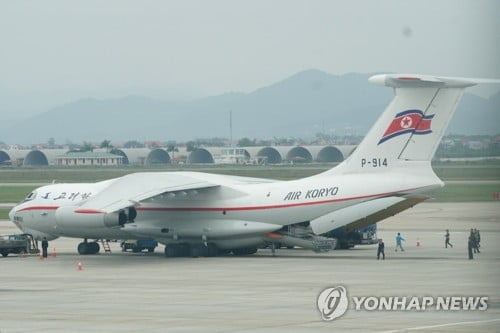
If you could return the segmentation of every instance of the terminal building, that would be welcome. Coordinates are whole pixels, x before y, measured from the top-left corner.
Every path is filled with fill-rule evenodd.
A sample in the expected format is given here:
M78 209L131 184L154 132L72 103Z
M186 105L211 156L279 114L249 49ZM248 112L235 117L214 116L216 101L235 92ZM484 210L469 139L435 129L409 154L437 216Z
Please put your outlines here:
M108 153L98 152L92 152L88 151L86 152L67 152L66 154L55 157L55 161L54 165L59 166L114 166L121 165L124 157L117 155Z

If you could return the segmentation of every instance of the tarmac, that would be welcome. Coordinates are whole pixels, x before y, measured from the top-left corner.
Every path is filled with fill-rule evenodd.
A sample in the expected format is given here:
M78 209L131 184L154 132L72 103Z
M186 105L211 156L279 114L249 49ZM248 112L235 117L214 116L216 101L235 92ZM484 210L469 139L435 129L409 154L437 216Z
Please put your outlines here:
M319 254L303 249L280 249L274 258L268 249L259 250L256 255L241 257L230 256L211 258L164 258L162 245L153 253L122 253L117 243L111 243L112 253L92 256L78 256L76 247L80 240L64 238L50 242L49 259L41 260L36 255L24 258L13 255L0 259L0 332L206 332L472 332L500 332L500 202L483 203L424 203L379 224L378 236L384 239L386 246L386 260L376 260L376 245L358 246L352 249ZM432 309L421 311L378 311L356 310L351 301L346 314L332 321L323 321L316 305L318 296L325 288L341 285L346 288L349 296L488 296L487 311L439 311ZM467 259L467 237L471 227L481 230L481 252L472 260ZM394 237L399 231L406 240L406 252L394 251ZM0 234L18 233L15 226L7 221L0 221ZM452 248L444 248L444 229L450 229ZM76 270L79 259L84 270ZM57 255L54 259L50 254L55 247Z

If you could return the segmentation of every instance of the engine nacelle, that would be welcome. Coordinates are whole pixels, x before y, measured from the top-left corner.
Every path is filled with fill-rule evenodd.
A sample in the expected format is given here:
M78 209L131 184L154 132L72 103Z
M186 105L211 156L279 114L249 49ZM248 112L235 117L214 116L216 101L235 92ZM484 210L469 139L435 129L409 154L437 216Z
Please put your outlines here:
M82 209L77 206L65 206L57 209L55 213L56 224L58 228L66 229L77 228L93 228L112 227L119 226L124 224L123 213L106 213L98 210Z

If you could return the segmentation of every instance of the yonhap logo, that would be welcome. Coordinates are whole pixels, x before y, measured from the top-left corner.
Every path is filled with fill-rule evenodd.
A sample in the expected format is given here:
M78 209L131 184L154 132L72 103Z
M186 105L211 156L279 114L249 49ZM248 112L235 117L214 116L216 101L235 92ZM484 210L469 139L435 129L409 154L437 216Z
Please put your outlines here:
M488 307L489 296L473 296L469 295L467 296L350 296L353 305L352 310L357 311L486 311ZM331 321L342 316L347 310L349 306L349 299L347 295L347 289L343 286L325 288L318 296L317 301L317 306L323 320L326 321Z
M324 289L319 295L317 301L318 310L320 311L323 320L327 321L331 321L343 315L347 311L348 305L347 291L345 287L340 286Z

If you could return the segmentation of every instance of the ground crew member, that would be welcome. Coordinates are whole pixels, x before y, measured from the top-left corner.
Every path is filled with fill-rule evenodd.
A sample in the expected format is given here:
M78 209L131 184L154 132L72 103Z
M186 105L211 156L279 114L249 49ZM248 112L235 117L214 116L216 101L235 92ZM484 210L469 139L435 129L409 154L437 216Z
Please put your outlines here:
M48 246L48 242L46 238L47 237L44 237L41 244L42 245L42 249L43 253L42 254L44 258L47 258L48 254L47 252Z
M400 251L404 251L404 248L402 246L402 241L405 241L405 239L401 236L399 232L398 233L396 237L396 247L395 251L397 252L398 247L402 250Z
M472 233L470 234L468 241L468 251L469 259L472 260L473 258L473 253L474 241L474 237Z
M475 236L476 246L477 252L481 252L479 251L480 243L480 234L478 229L475 229Z
M377 256L377 260L381 259L380 258L380 254L382 254L382 257L384 261L385 259L385 253L384 248L385 250L385 245L382 239L379 239L378 245Z
M447 246L450 245L453 249L453 245L450 242L450 234L448 229L446 229L445 240L445 248L449 247Z
M472 229L471 230L469 238L471 239L472 243L473 252L478 254L479 250L477 246L477 238L475 229L470 228Z

